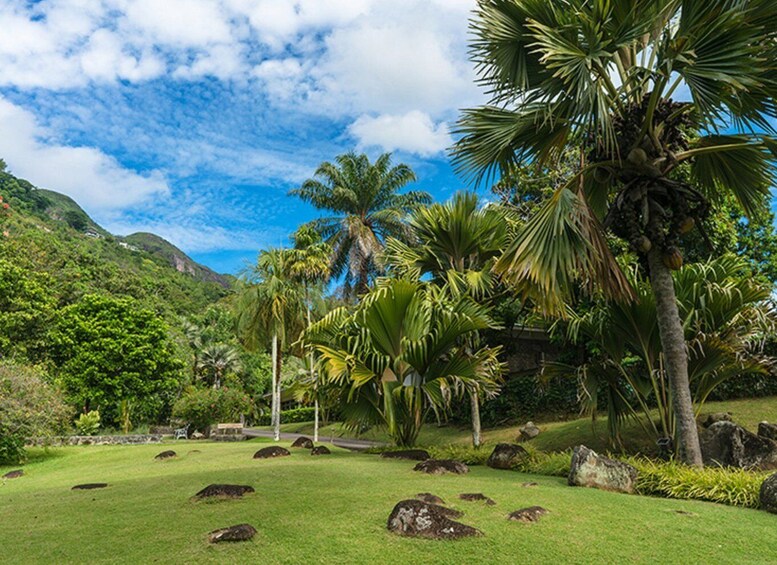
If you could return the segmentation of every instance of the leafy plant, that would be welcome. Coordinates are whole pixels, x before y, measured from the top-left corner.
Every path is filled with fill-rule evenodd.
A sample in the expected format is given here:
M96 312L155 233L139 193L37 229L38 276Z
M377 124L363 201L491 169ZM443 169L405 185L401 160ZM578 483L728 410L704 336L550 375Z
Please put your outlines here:
M428 411L439 413L446 410L452 396L461 394L476 382L487 389L501 374L502 366L497 357L498 349L483 347L473 352L462 347L462 338L493 325L487 310L465 295L454 300L434 286L397 279L383 281L361 301L352 314L342 307L330 313L303 334L303 341L314 346L319 354L322 376L341 388L341 413L350 427L357 429L363 425L378 424L386 426L390 437L399 445L413 446Z
M65 402L61 391L48 383L45 374L39 369L0 360L0 464L21 462L25 457L24 442L27 437L46 437L63 431L71 420L71 411Z
M78 435L89 436L94 435L99 431L101 420L99 411L93 410L86 413L82 413L76 421L75 425Z
M192 429L204 432L213 424L220 422L232 422L239 421L240 415L248 413L251 409L251 403L249 398L242 390L225 386L219 389L208 388L201 389L189 387L173 406L173 417L181 420L191 425Z
M313 421L315 410L313 407L300 407L297 408L281 411L281 418L284 423L297 423ZM270 415L263 415L257 422L258 425L266 425L271 424L271 420Z

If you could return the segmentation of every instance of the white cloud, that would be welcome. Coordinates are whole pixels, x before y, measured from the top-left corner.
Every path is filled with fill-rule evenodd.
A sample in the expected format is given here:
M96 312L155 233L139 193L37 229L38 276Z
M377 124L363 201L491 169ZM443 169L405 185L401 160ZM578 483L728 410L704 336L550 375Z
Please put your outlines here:
M211 0L119 0L119 6L124 9L124 16L121 25L130 32L145 36L157 44L168 44L180 47L205 47L216 44L228 43L233 40L227 14L219 3Z
M73 198L88 210L96 210L127 207L168 192L169 188L162 174L157 172L145 175L126 169L115 159L95 148L64 146L48 139L47 132L37 124L32 114L0 97L0 154L14 174L27 179L35 185L61 192Z
M431 156L442 152L452 144L452 139L444 122L435 124L428 115L419 111L412 111L402 115L382 115L375 117L363 115L350 125L348 129L349 133L358 140L359 147L378 147L386 151L392 151L399 150L417 154L421 156Z

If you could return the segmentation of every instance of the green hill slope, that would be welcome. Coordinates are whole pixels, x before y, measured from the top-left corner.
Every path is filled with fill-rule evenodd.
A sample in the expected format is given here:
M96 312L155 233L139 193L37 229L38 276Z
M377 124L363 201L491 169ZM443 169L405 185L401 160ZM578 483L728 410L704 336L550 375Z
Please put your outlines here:
M220 275L197 263L167 241L152 234L135 234L126 238L114 237L90 218L75 201L65 195L41 189L0 169L0 194L10 206L11 214L3 222L3 230L9 234L0 238L0 258L28 271L43 275L52 281L48 289L60 305L72 302L85 294L94 292L135 298L168 319L196 312L226 296L231 278Z

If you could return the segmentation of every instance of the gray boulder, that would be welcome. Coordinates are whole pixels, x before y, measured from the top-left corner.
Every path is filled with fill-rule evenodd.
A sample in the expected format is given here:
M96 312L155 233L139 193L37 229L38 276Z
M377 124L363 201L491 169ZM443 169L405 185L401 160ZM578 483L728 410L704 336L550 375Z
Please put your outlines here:
M516 462L524 457L528 456L528 452L522 447L516 444L502 443L496 445L488 459L486 464L490 467L496 469L511 469Z
M637 470L629 464L604 457L599 455L587 447L581 445L574 448L568 482L569 486L576 486L591 487L616 492L633 493L635 489L635 483L637 476Z
M480 531L470 526L455 521L446 516L443 508L428 504L419 500L410 499L399 502L392 511L387 522L387 527L389 531L401 536L450 540L483 535Z
M759 495L760 507L768 512L777 514L777 473L774 473L765 479L760 488Z
M713 424L700 434L700 439L703 461L705 465L765 470L777 468L777 442L773 440L754 434L732 422L721 421Z
M759 423L758 428L757 434L758 436L777 441L777 424L771 424L764 421Z
M519 435L517 439L519 441L528 441L535 438L540 434L540 430L533 422L529 421L524 425L519 428Z

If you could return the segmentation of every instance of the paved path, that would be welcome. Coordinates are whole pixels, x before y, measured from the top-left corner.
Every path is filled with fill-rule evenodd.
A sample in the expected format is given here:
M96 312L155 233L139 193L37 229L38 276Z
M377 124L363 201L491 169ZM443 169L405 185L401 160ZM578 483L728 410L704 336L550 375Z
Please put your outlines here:
M356 451L362 451L372 447L383 445L381 442L366 440L331 437L320 435L319 437L320 443L329 443L338 447ZM253 428L247 428L242 432L249 437L257 437L272 438L274 432ZM281 432L280 436L282 440L294 440L303 436L312 438L312 434L307 434L289 433Z

